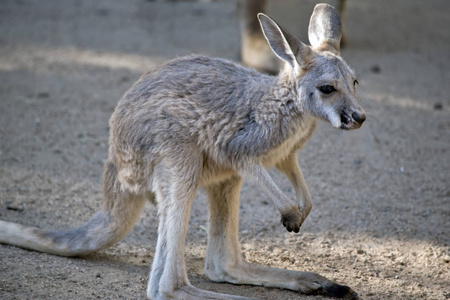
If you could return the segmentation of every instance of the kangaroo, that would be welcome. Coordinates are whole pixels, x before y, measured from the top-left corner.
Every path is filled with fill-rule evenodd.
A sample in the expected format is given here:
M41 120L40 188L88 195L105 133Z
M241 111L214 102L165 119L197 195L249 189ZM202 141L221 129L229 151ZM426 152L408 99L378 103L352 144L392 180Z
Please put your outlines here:
M298 232L312 207L311 197L297 161L296 153L313 133L317 119L328 121L333 127L347 130L360 128L366 117L355 97L356 76L339 55L339 42L341 35L341 23L337 12L332 6L321 4L316 6L310 20L309 31L310 47L304 44L263 13L258 16L265 37L272 50L285 63L278 77L265 75L224 60L195 55L175 59L141 77L120 100L110 120L109 156L105 164L103 190L103 208L84 225L74 230L52 232L8 222L0 221L0 242L24 248L65 256L82 256L109 247L123 238L137 221L144 203L149 200L157 206L159 220L158 239L146 295L151 299L248 299L243 297L209 292L190 285L186 271L184 247L191 206L198 187L205 188L209 196L209 222L205 273L211 281L264 286L293 290L306 294L318 294L349 299L358 299L357 294L347 286L340 285L314 273L264 267L246 262L241 252L238 237L239 192L243 178L248 178L260 184L280 213L282 223L288 231ZM287 176L295 189L296 201L291 200L275 185L265 168L274 166Z

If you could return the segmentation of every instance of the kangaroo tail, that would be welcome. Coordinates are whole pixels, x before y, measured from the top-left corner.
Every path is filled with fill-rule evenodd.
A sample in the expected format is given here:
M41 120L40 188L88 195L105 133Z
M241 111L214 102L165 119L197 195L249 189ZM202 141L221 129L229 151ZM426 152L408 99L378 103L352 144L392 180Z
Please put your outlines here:
M117 180L117 170L113 164L107 163L105 170L104 195L104 201L103 210L97 213L85 224L78 228L66 231L47 231L10 222L0 221L0 243L12 245L27 249L64 256L80 256L89 254L108 247L121 240L132 228L138 219L145 201L144 197L134 195L120 189Z
M87 223L80 227L72 230L51 232L32 227L29 227L14 223L0 221L0 242L16 246L27 249L33 250L65 256L79 256L88 254L107 247L116 241L114 230L111 230L111 217L103 212L99 212L92 217Z

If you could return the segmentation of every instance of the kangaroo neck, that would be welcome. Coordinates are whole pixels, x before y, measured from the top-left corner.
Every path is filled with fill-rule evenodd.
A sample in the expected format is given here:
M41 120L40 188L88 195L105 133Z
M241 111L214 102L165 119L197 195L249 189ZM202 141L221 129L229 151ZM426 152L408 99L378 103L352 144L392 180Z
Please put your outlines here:
M265 125L270 127L287 126L295 126L296 120L304 117L299 101L294 81L289 79L287 75L283 73L277 76L264 76L262 82L259 83L253 94L257 98L252 100L253 104L255 121L261 125Z
M246 156L263 156L282 145L286 141L290 140L294 143L310 135L314 126L314 122L311 116L302 112L299 106L295 88L287 81L281 77L274 77L263 75L254 78L254 83L247 86L245 101L249 104L249 108L245 114L245 124L241 130L237 131L235 135L227 144L227 151L230 153L245 153Z

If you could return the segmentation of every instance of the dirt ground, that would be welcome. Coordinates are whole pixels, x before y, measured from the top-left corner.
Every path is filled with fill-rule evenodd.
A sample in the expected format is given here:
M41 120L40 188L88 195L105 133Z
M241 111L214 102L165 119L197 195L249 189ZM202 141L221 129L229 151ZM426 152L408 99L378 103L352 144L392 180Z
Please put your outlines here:
M249 261L282 268L313 271L353 288L364 299L450 299L450 95L450 2L446 0L357 0L349 0L346 12L348 45L341 54L359 75L358 96L369 117L366 123L359 131L341 132L322 122L311 141L298 155L315 205L299 234L288 233L280 223L278 213L259 187L245 182L241 194L240 234L243 252ZM108 120L119 98L143 72L171 58L192 53L199 53L238 60L239 34L234 1L198 2L158 2L139 0L119 1L59 0L3 0L0 6L0 219L50 229L67 229L84 223L101 205L102 166L107 156ZM0 245L0 299L144 299L148 276L157 238L157 221L154 207L148 205L136 227L126 239L108 250L83 258L66 258ZM205 253L207 218L205 194L200 190L193 206L186 247L189 278L193 284L204 289L264 299L323 299L318 296L300 296L294 292L256 287L210 283L203 273L203 260ZM269 13L306 42L305 29L314 5L313 1L280 0L270 4ZM287 194L293 196L293 191L287 179L274 170L271 176Z

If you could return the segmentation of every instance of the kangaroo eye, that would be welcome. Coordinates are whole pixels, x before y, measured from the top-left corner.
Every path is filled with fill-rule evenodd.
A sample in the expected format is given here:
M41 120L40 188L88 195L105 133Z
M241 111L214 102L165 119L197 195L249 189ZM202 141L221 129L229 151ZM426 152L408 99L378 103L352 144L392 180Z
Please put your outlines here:
M323 94L327 94L327 95L332 93L336 91L336 90L333 86L329 85L323 85L325 86L321 86L318 88Z
M358 84L359 84L358 80L354 80L354 87Z

